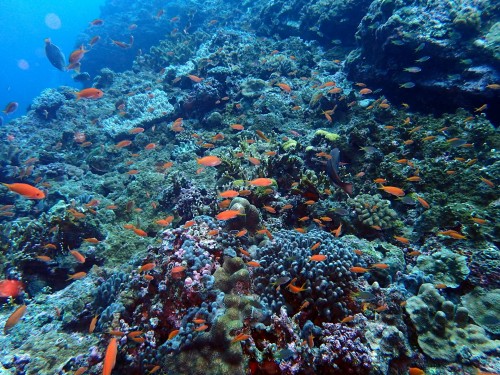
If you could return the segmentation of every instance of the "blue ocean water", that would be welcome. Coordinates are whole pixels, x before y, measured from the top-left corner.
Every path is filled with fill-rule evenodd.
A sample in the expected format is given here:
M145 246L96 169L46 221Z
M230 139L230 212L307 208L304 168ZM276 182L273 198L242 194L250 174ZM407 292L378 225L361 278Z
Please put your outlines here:
M75 43L79 34L88 26L89 22L99 17L99 7L104 4L105 0L72 1L52 0L22 1L14 0L1 0L0 5L0 23L2 27L2 41L0 47L0 108L4 109L6 104L12 101L19 102L19 109L14 113L8 116L7 120L26 114L26 109L31 102L43 89L63 85L78 87L82 86L70 78L74 72L61 72L54 68L46 58L44 50L44 38L50 38L54 44L61 48L67 58L75 48Z

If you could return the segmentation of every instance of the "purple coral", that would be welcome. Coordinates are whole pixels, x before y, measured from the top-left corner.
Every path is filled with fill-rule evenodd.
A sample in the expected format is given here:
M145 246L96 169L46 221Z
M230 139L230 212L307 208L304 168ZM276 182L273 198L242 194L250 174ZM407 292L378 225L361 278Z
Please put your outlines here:
M323 374L367 374L372 366L368 347L363 342L361 331L341 324L323 323L323 329L320 348L320 355L315 357L317 369Z

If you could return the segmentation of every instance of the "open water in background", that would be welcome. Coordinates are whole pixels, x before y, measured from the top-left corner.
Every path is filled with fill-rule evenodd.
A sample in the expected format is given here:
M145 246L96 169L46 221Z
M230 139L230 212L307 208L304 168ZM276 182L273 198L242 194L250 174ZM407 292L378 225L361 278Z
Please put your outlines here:
M19 110L7 117L1 114L5 122L15 117L24 115L28 106L32 101L45 88L55 88L61 85L67 85L80 89L82 85L72 80L73 71L69 72L61 72L54 68L45 57L44 46L44 39L48 37L63 51L67 59L69 55L75 48L76 37L87 27L89 22L99 17L99 7L104 4L106 0L0 0L0 24L2 36L0 46L0 110L3 110L8 102L15 101L19 103Z

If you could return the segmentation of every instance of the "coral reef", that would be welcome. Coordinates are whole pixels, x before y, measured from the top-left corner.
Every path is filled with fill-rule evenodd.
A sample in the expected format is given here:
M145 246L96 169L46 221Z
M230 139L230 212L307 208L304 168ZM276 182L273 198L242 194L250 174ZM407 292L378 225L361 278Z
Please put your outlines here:
M466 279L470 272L467 266L466 257L455 253L443 247L441 250L434 252L430 255L423 255L418 257L415 272L417 269L428 275L433 275L434 281L436 283L443 284L451 288L456 288Z
M367 226L387 229L397 225L397 214L391 207L391 202L382 198L379 194L373 196L366 194L361 194L353 198L348 200L348 203L353 206L356 212L358 220Z
M432 284L423 284L420 288L418 295L407 299L406 308L417 331L419 345L426 355L434 359L453 361L469 362L475 357L480 357L487 353L498 353L500 347L498 341L490 340L483 328L469 323L469 311L464 307L456 305L442 297Z
M490 290L486 290L477 286L472 292L461 297L461 302L468 311L470 316L474 321L477 324L486 330L496 335L500 334L500 321L499 317L500 313L499 308L500 310L500 289Z

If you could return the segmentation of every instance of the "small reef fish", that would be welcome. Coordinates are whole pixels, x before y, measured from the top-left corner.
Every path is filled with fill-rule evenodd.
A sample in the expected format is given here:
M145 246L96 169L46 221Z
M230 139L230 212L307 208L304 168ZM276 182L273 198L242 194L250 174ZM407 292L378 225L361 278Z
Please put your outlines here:
M221 164L221 162L222 162L220 158L216 156L204 156L206 157L198 158L197 159L197 164L200 164L206 167L213 167Z
M330 154L331 158L327 162L326 168L327 170L327 174L333 183L341 188L345 192L349 195L352 195L353 191L353 185L350 183L342 182L338 174L338 169L340 158L340 151L338 148L334 148Z
M48 38L46 39L45 40L45 53L49 61L53 66L59 70L64 71L66 70L65 63L65 57L60 48L50 42L52 41Z
M91 24L89 25L94 26L100 26L104 24L104 21L101 19L95 19L89 23Z
M466 237L460 233L454 230L446 230L448 231L443 231L436 233L439 235L447 236L454 239L466 239Z
M295 277L286 288L292 293L297 294L301 292L306 290L305 285L307 284L305 283L300 287L296 286L295 283L297 279Z
M88 273L81 271L83 272L78 272L74 274L68 275L68 279L66 279L66 281L73 280L78 280L84 278L87 274Z
M405 195L405 192L401 189L397 187L391 186L381 186L379 189L383 190L388 193L395 196L400 197Z
M229 220L235 218L239 215L241 214L239 210L226 210L216 215L216 219L219 220Z
M102 375L111 375L112 371L115 366L116 362L116 358L118 350L117 344L117 340L114 336L110 340L106 350L103 364L103 368Z
M190 74L186 76L192 81L196 83L200 83L204 78L201 78L195 75Z
M15 326L24 315L26 313L27 307L26 305L21 305L10 315L6 322L4 326L4 334L7 334L10 329Z
M78 92L75 92L72 94L76 95L78 101L79 100L83 98L90 99L98 99L103 97L104 93L104 92L98 89L94 88L88 88L82 90Z
M398 241L404 244L409 244L410 242L407 238L399 236L393 236L393 238L394 238Z
M251 336L247 334L241 333L231 339L231 343L234 343L246 340L250 338Z
M238 196L239 194L239 192L234 190L229 190L219 193L219 197L220 196L223 198L233 198Z
M28 184L22 183L13 183L11 184L1 183L5 186L11 191L16 193L26 198L31 199L44 199L45 197L45 193L39 189L35 187Z
M99 315L97 313L92 319L90 324L89 327L89 333L93 333L96 327L97 322L98 318Z
M365 273L369 271L367 268L356 266L349 268L350 271L354 273Z
M262 187L269 186L273 184L274 182L275 181L269 178L258 178L247 182L250 184L250 185Z
M179 334L180 330L179 329L175 329L170 332L168 336L168 340L171 340L172 339Z
M318 255L314 255L309 258L309 261L313 261L318 262L323 261L327 259L327 256L322 254L316 254Z
M88 51L84 49L83 45L81 45L81 47L70 54L69 61L70 65L73 64L75 64L81 61L81 60Z
M5 109L2 112L6 114L6 115L10 114L14 112L18 109L19 104L16 102L10 102L6 105Z
M84 256L79 252L76 250L70 250L71 255L75 258L76 261L83 264L86 260L85 256Z

